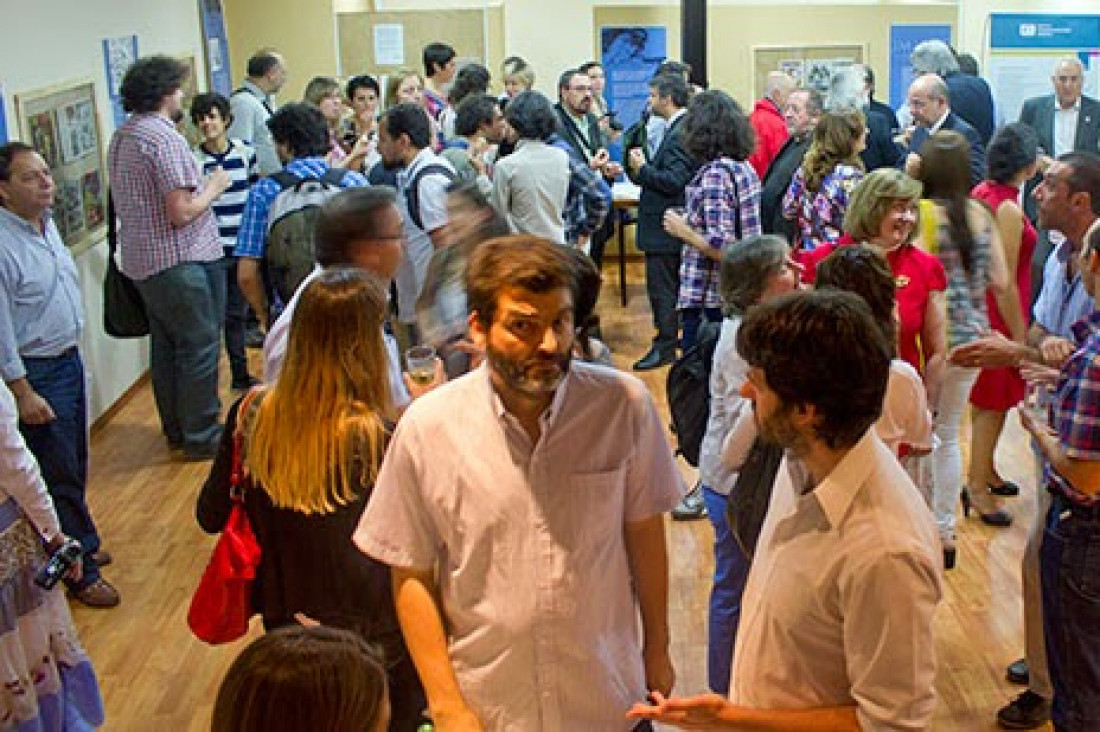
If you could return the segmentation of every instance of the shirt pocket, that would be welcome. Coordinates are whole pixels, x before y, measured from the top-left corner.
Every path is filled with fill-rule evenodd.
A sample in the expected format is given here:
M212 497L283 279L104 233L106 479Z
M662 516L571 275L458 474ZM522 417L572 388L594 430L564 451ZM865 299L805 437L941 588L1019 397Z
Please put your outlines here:
M573 474L569 477L567 490L563 491L564 505L563 515L567 518L569 524L567 533L575 558L582 563L606 561L607 553L621 546L623 532L626 470L623 466L612 470Z

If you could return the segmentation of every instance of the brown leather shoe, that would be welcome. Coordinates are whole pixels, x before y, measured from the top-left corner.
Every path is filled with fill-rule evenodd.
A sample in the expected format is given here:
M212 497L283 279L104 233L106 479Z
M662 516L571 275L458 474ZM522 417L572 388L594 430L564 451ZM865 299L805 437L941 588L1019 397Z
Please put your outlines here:
M101 550L92 554L92 559L96 564L97 566L101 567L109 565L113 563L113 556L108 552Z
M97 608L111 608L119 605L121 599L117 590L106 580L101 577L80 590L72 591L72 597L88 607Z

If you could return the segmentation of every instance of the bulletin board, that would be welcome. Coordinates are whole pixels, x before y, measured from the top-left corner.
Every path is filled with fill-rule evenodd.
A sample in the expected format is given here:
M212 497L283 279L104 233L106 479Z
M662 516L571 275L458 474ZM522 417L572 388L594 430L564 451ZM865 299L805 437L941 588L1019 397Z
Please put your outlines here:
M479 8L423 11L359 12L337 14L337 26L339 45L340 75L347 76L368 73L376 76L387 75L406 68L423 74L422 51L427 44L443 39L454 48L459 59L473 59L486 64L499 84L496 60L501 52L499 41L503 38L503 19L502 8L498 6L484 10ZM374 44L374 27L378 25L398 25L402 28L404 64L377 65ZM487 25L489 38L485 39ZM486 60L486 48L490 56Z
M103 149L94 84L91 80L81 80L53 87L15 94L16 112L23 140L34 146L50 166L56 185L56 196L53 215L63 240L75 255L88 249L106 227L106 194Z
M815 88L823 94L827 92L832 75L837 69L856 63L862 63L867 51L863 45L836 44L783 47L757 47L753 49L755 98L760 98L765 94L767 75L773 71L784 71L793 77L797 85Z

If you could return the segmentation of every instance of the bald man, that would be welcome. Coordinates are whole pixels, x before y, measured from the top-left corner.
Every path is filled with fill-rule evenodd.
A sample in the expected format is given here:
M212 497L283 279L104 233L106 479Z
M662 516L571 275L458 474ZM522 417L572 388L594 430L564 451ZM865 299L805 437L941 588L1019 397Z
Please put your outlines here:
M789 95L795 88L794 80L785 72L773 71L768 74L766 82L765 96L757 101L749 118L756 134L756 149L748 161L756 171L762 181L769 167L788 137L787 126L782 113Z
M962 134L970 144L970 167L973 186L985 178L985 153L979 133L968 123L950 109L947 83L936 74L925 74L914 80L910 86L908 94L908 104L915 128L908 132L908 148L901 163L908 174L916 178L919 173L921 148L931 135L942 130L951 130Z

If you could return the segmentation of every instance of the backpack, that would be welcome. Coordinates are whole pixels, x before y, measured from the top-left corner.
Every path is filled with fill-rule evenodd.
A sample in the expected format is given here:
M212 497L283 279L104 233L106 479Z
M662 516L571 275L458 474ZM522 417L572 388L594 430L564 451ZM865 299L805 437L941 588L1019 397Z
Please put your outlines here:
M701 446L709 420L710 396L709 386L714 356L721 328L719 323L704 322L700 324L696 343L686 351L671 366L667 379L667 396L673 429L678 445L678 451L692 467L698 467Z
M271 204L268 220L266 244L264 258L270 283L284 303L288 302L299 285L312 271L316 263L314 236L315 221L324 202L342 190L341 184L347 170L333 168L328 170L319 178L302 178L285 170L270 176L282 189Z
M405 187L405 193L409 217L417 229L424 230L420 209L420 197L419 188L421 180L427 175L432 174L444 175L448 180L453 182L456 178L455 172L450 168L438 163L431 163L420 168Z

